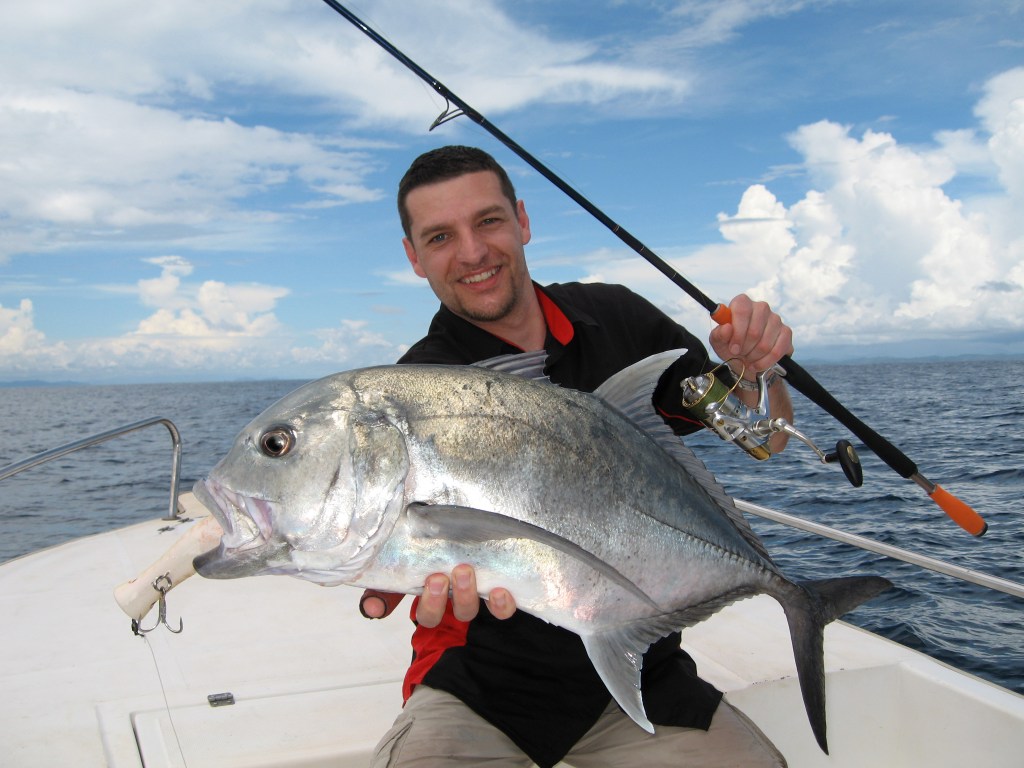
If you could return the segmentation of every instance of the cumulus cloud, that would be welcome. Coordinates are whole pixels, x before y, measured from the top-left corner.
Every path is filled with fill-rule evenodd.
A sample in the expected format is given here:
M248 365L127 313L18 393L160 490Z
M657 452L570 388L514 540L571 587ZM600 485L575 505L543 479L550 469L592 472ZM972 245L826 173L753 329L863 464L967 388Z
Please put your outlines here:
M240 376L276 375L289 370L293 376L320 375L329 371L393 361L404 349L373 329L366 320L341 319L336 327L311 331L314 344L302 343L294 330L286 328L277 317L278 302L290 294L287 288L253 283L226 283L215 280L190 280L196 267L182 256L170 255L144 260L160 270L159 276L139 280L133 287L105 286L106 290L135 293L140 305L150 311L131 331L118 336L83 340L72 343L50 343L43 332L36 327L32 302L26 299L11 309L0 305L0 375L14 378L68 372L93 378L115 371L118 376L143 376L154 370L192 376L207 374L222 376L226 370Z
M1024 170L1024 67L1000 74L987 82L976 108L978 127L938 134L928 146L901 144L896 134L870 130L859 132L829 120L801 126L789 136L810 186L802 198L787 206L766 184L746 188L734 212L718 214L722 242L672 260L677 269L714 296L732 295L740 290L772 303L795 329L800 344L873 343L911 338L982 337L993 329L1024 329ZM651 285L649 294L683 322L694 323L698 313L668 287ZM643 286L637 259L593 267L590 278L625 278ZM946 190L960 174L985 177L991 192L957 197ZM731 278L728 293L716 293L724 273Z
M139 280L134 289L140 304L153 310L131 332L115 337L51 344L36 326L31 301L23 299L17 309L0 308L0 369L9 375L30 371L47 373L64 369L87 373L111 369L137 373L156 367L174 370L246 369L279 356L281 325L274 313L277 302L290 292L285 288L256 284L228 284L211 280L193 283L183 280L193 272L193 265L181 256L167 256L146 260L161 269L159 277Z
M336 367L342 362L347 368L384 362L391 362L400 355L402 350L381 334L374 331L367 321L359 320L342 319L338 327L318 330L313 334L321 343L316 347L302 346L294 348L290 354L297 364L325 364Z
M1024 66L1000 74L989 80L985 87L985 94L976 107L974 113L981 121L987 136L985 145L998 169L999 179L1013 200L1019 203L1024 200Z
M35 327L33 304L29 299L22 299L17 308L6 308L0 303L0 370L6 369L13 372L29 372L41 369L50 370L64 369L68 352L67 345L60 343L51 345L47 341L45 335Z

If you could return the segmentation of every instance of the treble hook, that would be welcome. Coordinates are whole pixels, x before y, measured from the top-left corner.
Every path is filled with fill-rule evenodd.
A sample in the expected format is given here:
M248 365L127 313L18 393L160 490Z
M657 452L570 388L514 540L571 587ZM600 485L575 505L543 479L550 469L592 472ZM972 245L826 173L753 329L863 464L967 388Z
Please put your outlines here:
M446 107L442 112L433 122L428 129L428 133L436 128L445 123L466 114L463 109L459 108L452 110L450 101L446 96Z
M151 632L161 625L165 626L172 633L181 633L183 629L183 622L179 617L179 626L176 630L167 623L165 595L172 585L169 572L156 578L152 583L151 587L159 593L158 604L158 616L156 624L150 628L142 629L140 620L132 619L131 626L135 635L142 636Z

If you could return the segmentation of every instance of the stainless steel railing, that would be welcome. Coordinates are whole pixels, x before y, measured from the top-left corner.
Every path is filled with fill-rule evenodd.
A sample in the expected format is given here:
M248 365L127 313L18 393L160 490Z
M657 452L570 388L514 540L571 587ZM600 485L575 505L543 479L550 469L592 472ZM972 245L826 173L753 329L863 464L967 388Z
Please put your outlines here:
M736 504L741 511L854 546L869 551L906 562L968 582L1024 598L1024 585L896 547L800 518L768 508L737 499Z
M0 469L0 481L31 468L85 448L158 424L163 424L170 433L172 441L172 471L169 510L164 520L172 521L178 519L178 502L181 453L181 439L177 428L169 419L157 417L114 428L35 455L21 461Z

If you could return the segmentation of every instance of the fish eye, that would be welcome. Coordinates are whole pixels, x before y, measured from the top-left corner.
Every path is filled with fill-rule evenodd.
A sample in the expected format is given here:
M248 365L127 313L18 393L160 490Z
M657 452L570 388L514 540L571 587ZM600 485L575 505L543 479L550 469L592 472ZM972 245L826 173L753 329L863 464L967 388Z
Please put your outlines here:
M271 458L281 458L290 452L296 443L296 437L294 432L290 427L282 426L275 426L264 432L259 439L260 448L263 454Z

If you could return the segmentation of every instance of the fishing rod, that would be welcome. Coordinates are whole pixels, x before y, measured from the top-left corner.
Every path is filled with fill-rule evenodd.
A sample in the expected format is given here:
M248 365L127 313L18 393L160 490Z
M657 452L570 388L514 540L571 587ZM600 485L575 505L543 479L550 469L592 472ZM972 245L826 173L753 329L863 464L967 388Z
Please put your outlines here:
M430 127L430 131L449 120L464 116L480 126L522 159L595 218L634 251L662 273L710 313L712 319L720 325L731 321L731 312L727 306L711 299L644 244L487 119L336 0L323 0L327 5L356 27L446 100L446 109ZM862 421L837 400L803 368L787 355L778 362L788 383L844 425L885 463L901 476L918 484L941 509L964 530L980 538L987 530L987 524L979 514L964 502L921 474L916 464L885 438Z

